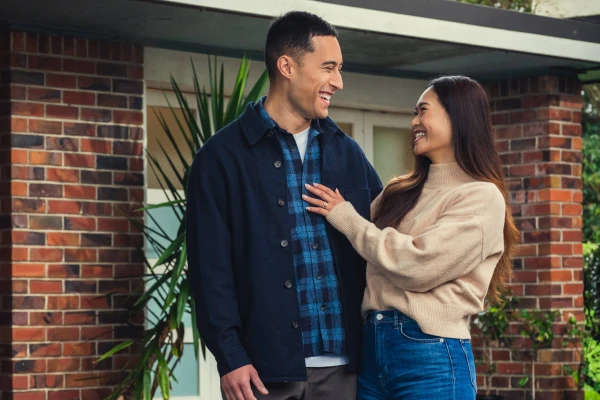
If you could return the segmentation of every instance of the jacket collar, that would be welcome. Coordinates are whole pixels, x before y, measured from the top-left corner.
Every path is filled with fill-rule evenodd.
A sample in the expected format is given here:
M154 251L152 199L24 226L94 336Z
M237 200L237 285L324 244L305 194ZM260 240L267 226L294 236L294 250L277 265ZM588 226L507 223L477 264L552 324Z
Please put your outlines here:
M273 127L271 126L260 116L256 102L250 102L238 119L243 132L250 145L255 145L268 131L273 130ZM328 117L320 120L313 120L311 126L321 133L323 136L323 146L336 134L343 136L344 134L334 122ZM265 97L264 97L257 101L264 101Z

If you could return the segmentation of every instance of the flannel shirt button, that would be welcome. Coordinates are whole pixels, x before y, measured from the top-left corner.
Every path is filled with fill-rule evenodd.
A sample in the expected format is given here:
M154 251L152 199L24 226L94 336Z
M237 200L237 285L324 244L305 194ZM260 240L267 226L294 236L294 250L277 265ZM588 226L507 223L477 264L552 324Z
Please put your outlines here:
M273 136L273 131L271 130L269 130L267 134L267 135L269 138Z
M290 149L293 153L294 152L297 150L297 147L295 146L291 146Z
M317 250L319 246L318 243L313 243L312 246L312 248L316 250L316 248Z
M318 273L317 273L316 277L319 281L320 280L324 277L323 276L320 272Z
M277 160L279 161L275 161L274 163L274 167L276 168L280 168L282 165L281 161Z
M287 289L293 288L292 287L292 282L290 280L286 280L284 284Z
M293 321L292 323L292 327L295 329L296 329L300 326L299 325L297 321Z
M285 201L283 199L279 199L277 203L280 207L283 207L285 205Z
M280 242L281 246L282 247L286 248L288 246L288 242L287 240L283 240Z
M321 305L320 309L322 310L320 311L325 311L326 310L326 306L324 303L323 305Z

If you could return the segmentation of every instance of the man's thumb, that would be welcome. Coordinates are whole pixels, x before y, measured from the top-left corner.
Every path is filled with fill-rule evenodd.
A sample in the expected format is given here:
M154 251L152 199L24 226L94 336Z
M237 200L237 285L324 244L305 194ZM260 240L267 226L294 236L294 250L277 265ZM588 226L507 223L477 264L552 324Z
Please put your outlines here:
M257 373L256 369L253 368L250 374L251 378L251 380L254 385L262 394L267 395L268 391L259 377L258 373Z

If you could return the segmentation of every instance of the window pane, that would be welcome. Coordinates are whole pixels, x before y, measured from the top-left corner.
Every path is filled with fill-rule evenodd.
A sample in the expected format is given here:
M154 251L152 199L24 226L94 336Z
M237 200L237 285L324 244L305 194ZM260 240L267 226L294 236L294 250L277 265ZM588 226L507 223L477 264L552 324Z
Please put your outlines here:
M173 145L161 125L155 113L163 116L174 138L178 148L186 159L188 163L191 163L192 157L189 147L171 111L168 107L161 107L149 106L147 109L147 128L148 136L147 149L150 155L156 158L162 168L166 173L169 180L178 189L183 189L175 173L170 166L167 160L171 160L181 175L185 172ZM161 188L151 166L148 165L147 188ZM185 120L181 109L175 109L175 113L185 128ZM162 150L159 143L163 146L167 153L168 158ZM153 163L149 159L148 163Z
M171 241L177 237L177 232L180 223L176 213L172 207L167 206L149 210L147 211L146 224L151 230L158 232L163 232L171 239L169 240L164 238L160 235L156 234L151 235L163 248L167 248ZM156 259L160 256L149 242L147 243L146 256L149 259Z
M355 137L353 135L353 123L337 122L336 123L341 130L345 133L351 137Z
M178 382L173 379L170 380L172 385L170 394L172 398L176 396L199 396L199 364L194 353L193 344L184 344L184 349L183 356L173 373ZM155 399L162 399L162 393L159 387L156 393Z
M410 142L410 131L406 129L392 128L388 127L374 126L373 131L374 161L374 166L378 173L384 185L391 179L399 175L407 173L412 167L412 145Z

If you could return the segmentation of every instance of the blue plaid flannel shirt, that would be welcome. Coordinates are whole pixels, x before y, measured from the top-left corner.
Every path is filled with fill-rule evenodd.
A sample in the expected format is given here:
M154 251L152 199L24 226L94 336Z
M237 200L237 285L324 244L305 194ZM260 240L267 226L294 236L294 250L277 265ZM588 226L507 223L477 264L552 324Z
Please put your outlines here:
M303 163L293 135L278 127L263 107L264 97L256 103L257 110L266 123L277 130L277 136L284 155L288 189L287 200L291 223L291 249L293 254L305 357L319 356L325 353L346 354L346 338L343 320L341 294L329 240L327 236L325 218L306 211L307 203L302 200L302 194L310 195L305 188L305 183L321 183L321 154L319 136L319 124L317 120L313 121L310 129L307 147Z

